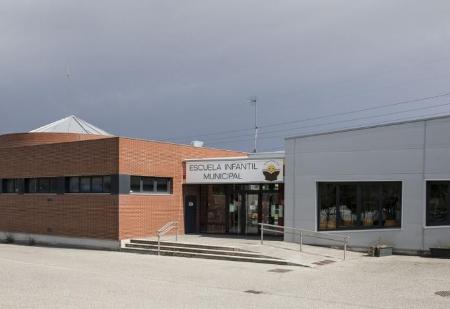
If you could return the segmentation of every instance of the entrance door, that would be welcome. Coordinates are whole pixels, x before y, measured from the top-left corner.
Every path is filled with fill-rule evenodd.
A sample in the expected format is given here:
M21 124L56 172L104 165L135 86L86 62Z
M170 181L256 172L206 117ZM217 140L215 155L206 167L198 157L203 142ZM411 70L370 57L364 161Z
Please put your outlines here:
M185 232L186 234L193 233L197 233L197 210L198 206L197 197L193 195L187 195L185 198Z
M246 234L257 234L258 232L258 224L259 202L259 194L257 193L246 193L245 195L246 213Z
M242 232L242 209L243 207L242 194L237 192L230 195L228 209L228 232L231 234L241 234Z

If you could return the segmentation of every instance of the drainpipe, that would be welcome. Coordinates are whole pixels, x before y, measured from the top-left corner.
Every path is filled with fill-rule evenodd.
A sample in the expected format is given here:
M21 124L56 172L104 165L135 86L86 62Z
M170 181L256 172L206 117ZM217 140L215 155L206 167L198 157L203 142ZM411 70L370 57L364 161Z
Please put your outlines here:
M426 192L426 184L425 179L426 167L425 169L426 163L426 149L427 127L427 122L425 119L424 124L424 132L423 143L422 174L422 204L425 208L425 211L421 213L423 217L422 232L422 250L424 253L425 249L425 236L426 214L427 209Z

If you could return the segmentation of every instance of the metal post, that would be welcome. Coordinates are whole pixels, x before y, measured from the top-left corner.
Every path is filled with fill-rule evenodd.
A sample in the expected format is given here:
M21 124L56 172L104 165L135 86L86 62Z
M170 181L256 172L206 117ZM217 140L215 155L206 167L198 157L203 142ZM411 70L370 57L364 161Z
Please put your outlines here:
M176 241L178 241L178 224L176 224Z
M158 232L158 257L160 254L160 235Z
M261 225L261 245L263 245L263 233L264 229L263 225Z
M303 237L303 233L301 231L300 233L300 252L302 252Z
M347 240L345 240L344 247L344 262L346 260L346 256L347 246Z

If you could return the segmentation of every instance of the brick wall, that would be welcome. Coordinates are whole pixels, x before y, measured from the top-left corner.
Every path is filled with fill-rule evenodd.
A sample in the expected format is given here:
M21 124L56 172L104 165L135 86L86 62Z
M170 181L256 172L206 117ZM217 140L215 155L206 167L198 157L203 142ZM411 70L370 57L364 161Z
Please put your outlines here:
M104 139L82 141L39 145L7 148L0 148L0 178L57 176L80 175L105 175L117 173L118 168L117 164L118 160L118 138L113 137Z
M85 134L65 133L13 133L11 134L0 135L0 148L28 146L57 143L77 141L85 140L100 139L106 138L102 135Z
M53 194L0 194L0 231L9 232L17 232L104 239L121 239L154 235L157 229L172 219L181 222L181 233L184 225L183 210L183 160L191 158L241 156L245 153L196 147L159 142L115 137L78 141L69 141L72 137L65 135L56 135L62 138L59 143L55 135L51 137L36 136L34 132L29 138L20 134L16 143L10 135L7 139L0 137L0 178L55 177L61 176L126 174L131 175L168 177L173 178L173 195L148 195L74 194L57 195ZM33 143L40 139L44 144L37 145ZM17 146L24 145L24 141L28 141L27 146Z
M62 195L50 194L0 194L0 231L31 233L62 236L85 237L104 239L118 239L118 196L107 194L66 194ZM58 143L53 139L53 144L48 144L8 148L3 144L0 148L0 178L52 177L76 175L103 175L116 174L118 170L118 138L108 138L71 142L66 142L66 135L57 135L63 138L62 143ZM9 138L10 145L15 143ZM24 137L20 136L20 142Z
M47 194L27 194L23 195L9 194L0 194L0 231L29 233L59 236L80 237L84 237L102 239L117 239L118 233L118 206L117 196L112 195L84 194L67 194L63 195Z
M202 148L158 142L120 138L119 147L119 173L143 176L173 177L173 195L120 195L119 200L119 236L121 240L133 237L154 236L159 228L169 221L177 220L180 224L182 234L184 230L183 180L183 160L193 158L244 156L243 152L230 151L206 148Z

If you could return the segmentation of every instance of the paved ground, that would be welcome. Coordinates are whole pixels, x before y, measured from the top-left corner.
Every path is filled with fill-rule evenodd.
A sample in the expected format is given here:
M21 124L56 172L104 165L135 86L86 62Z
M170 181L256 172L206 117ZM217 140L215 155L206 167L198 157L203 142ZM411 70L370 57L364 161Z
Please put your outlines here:
M450 290L450 260L443 260L397 256L381 258L361 257L314 268L294 267L280 267L268 265L144 255L126 253L22 246L0 244L0 308L202 308L393 308L450 308L450 297L435 296L435 291ZM292 270L285 273L269 272L275 268ZM262 291L262 294L248 294L246 290Z

